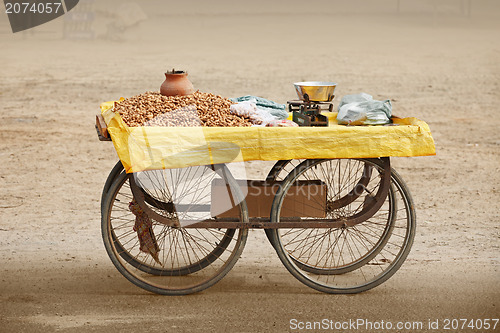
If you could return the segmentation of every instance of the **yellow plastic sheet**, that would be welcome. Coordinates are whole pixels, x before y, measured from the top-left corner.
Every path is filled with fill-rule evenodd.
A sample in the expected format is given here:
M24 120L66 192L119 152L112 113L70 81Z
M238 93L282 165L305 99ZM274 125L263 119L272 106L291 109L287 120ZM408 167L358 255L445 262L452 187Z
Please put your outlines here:
M393 119L396 126L349 126L337 125L335 113L329 113L330 127L295 127L289 128L267 127L128 127L117 113L112 110L114 102L101 103L101 111L117 153L124 166L127 173L150 170L255 160L264 160L271 161L288 159L337 158L369 158L389 156L420 156L435 155L435 146L428 124L416 118Z

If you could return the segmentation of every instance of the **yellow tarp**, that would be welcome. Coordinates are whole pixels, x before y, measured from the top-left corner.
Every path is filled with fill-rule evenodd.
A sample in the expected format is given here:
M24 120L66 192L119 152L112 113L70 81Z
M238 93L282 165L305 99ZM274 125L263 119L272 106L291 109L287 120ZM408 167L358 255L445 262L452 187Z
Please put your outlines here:
M169 168L180 168L189 166L257 160L273 161L287 159L340 158L368 158L388 156L420 156L435 155L435 146L429 127L425 122L415 118L394 119L395 126L349 126L337 125L335 113L329 113L330 127L295 127L289 128L267 127L128 127L123 121L118 113L114 113L112 109L114 101L101 104L102 114L119 157L128 173L149 170Z

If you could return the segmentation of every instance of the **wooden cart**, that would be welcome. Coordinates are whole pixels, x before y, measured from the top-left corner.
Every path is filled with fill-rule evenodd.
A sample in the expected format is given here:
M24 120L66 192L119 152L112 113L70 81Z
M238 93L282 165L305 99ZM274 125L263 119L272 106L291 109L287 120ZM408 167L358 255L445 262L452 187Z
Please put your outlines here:
M237 181L226 164L199 165L186 167L126 173L121 162L117 163L107 178L102 195L102 235L107 252L116 268L132 283L151 292L166 295L182 295L198 292L212 286L226 275L241 255L250 229L263 229L283 264L293 276L308 286L326 293L359 293L379 285L391 277L400 267L408 255L414 239L416 220L413 202L406 184L391 166L389 156L380 158L296 159L276 161L265 179L260 180L255 186L248 182ZM156 258L143 250L137 232L137 215L130 210L130 202L137 203L150 220L149 232L156 244ZM246 205L258 189L260 200L270 200L267 217ZM98 121L96 127L101 140L110 140L103 122ZM221 184L227 195L220 194ZM262 191L269 191L266 196L262 197Z

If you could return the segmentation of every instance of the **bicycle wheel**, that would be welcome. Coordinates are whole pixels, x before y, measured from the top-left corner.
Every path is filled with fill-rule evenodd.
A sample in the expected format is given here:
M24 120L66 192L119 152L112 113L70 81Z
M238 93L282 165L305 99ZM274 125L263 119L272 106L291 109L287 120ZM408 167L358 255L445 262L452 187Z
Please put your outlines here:
M385 245L385 240L391 232L395 216L395 202L393 192L391 188L388 195L389 205L389 212L387 215L387 222L384 231L380 236L374 247L368 249L364 255L359 256L358 260L342 265L342 267L317 267L306 262L302 262L300 258L291 256L291 259L296 263L298 267L311 273L320 274L342 274L355 269L369 261L375 255L377 250ZM372 172L371 164L365 162L357 182L345 188L351 187L351 191L344 191L343 195L339 195L335 200L331 201L330 208L332 210L345 207L357 199L363 192L363 188L367 185L370 180ZM283 160L276 163L268 174L266 181L270 182L277 181L281 181L305 160ZM274 248L273 231L270 229L266 229L266 235ZM292 234L298 229L285 231L284 229L280 229L282 234ZM341 168L336 168L336 170L341 170ZM332 174L331 177L337 176Z
M110 188L103 205L102 224L102 235L107 252L116 268L132 283L151 292L169 295L179 295L197 292L209 287L218 281L232 268L242 252L247 236L247 230L221 229L182 228L170 227L153 219L151 229L158 247L157 260L150 254L141 251L141 245L134 227L137 218L129 209L129 203L134 199L130 186L130 175L122 171ZM213 219L210 213L211 183L214 179L221 178L225 180L231 189L231 196L235 197L240 214L238 221L248 221L248 214L245 201L241 199L241 193L237 193L236 183L225 166L206 167L200 166L177 170L148 171L140 174L138 178L145 177L158 188L163 188L163 198L157 192L155 198L167 203L172 201L172 196L177 197L176 201L184 210L172 212L179 218L189 216L200 221ZM194 209L191 213L188 205L182 204L183 200L190 200L192 207L207 207L207 210ZM172 215L171 211L164 214Z
M406 185L395 171L391 170L389 192L382 205L376 213L361 223L347 224L342 221L348 221L359 214L367 204L373 201L373 195L381 186L385 165L379 160L374 159L358 160L342 159L344 160L309 160L304 162L286 177L273 203L271 221L279 223L284 201L293 184L301 180L320 180L327 186L326 203L321 203L326 210L326 215L323 219L302 217L301 222L320 220L331 222L336 227L328 228L300 228L272 230L276 251L286 268L298 279L305 284L317 290L329 293L356 293L370 289L385 281L397 271L407 256L412 245L416 224L412 200ZM344 200L348 193L352 193L354 188L359 187L359 181L366 172L367 164L372 170L368 183L361 187L363 191L356 193L356 198L342 208L337 203Z
M120 173L124 170L124 168L120 160L115 164L115 165L108 176L104 185L101 197L101 212L103 211L102 206L105 200L107 194L111 186Z
M235 231L234 229L228 229L217 248L212 251L206 258L198 263L194 264L189 267L185 267L169 273L168 274L186 275L194 270L203 268L211 262L210 258L216 258L222 254L234 235ZM112 240L117 248L117 251L123 259L136 268L150 274L157 275L165 274L165 269L159 269L130 255L130 253L122 246L120 241L117 240L114 230L111 233ZM107 194L112 184L124 169L121 161L118 161L108 176L102 193L101 205L102 207ZM166 204L154 198L145 191L143 191L147 203L152 205L156 208L160 209ZM103 210L101 206L101 212Z
M293 160L280 160L275 163L269 172L266 178L266 182L271 183L278 181L282 181L292 170L305 160ZM273 247L275 246L273 237L271 229L264 229L267 238Z

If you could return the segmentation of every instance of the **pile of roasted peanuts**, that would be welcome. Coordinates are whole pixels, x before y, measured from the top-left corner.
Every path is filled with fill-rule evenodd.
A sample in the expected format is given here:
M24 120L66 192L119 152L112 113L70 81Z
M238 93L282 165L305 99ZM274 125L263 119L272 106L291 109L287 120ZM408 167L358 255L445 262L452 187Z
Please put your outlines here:
M204 93L198 91L191 95L181 96L171 96L167 97L162 95L158 92L147 92L124 100L115 104L114 111L119 113L124 121L129 126L183 126L190 127L197 126L220 127L244 127L253 125L250 119L230 113L230 107L233 102L226 98L210 93Z

